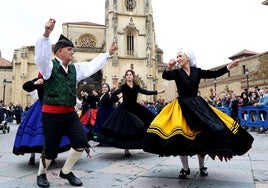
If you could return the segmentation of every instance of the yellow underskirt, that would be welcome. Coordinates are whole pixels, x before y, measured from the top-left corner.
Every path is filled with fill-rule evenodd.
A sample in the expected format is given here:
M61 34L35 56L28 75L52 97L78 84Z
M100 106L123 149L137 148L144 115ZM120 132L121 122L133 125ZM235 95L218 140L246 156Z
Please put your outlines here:
M187 124L185 118L183 117L181 109L177 99L174 99L171 103L167 104L155 118L147 130L148 133L154 133L161 137L163 139L168 139L175 135L180 134L187 138L187 139L194 140L196 136L199 132L195 131L192 131Z
M240 127L239 123L223 112L214 107L210 105L210 106L212 109L223 122L233 134L236 134L238 131L239 125Z
M147 130L148 133L152 133L156 134L162 138L163 139L168 139L174 136L175 135L179 134L185 137L190 140L195 140L196 136L201 131L192 131L189 127L185 119L182 114L182 111L177 99L174 99L171 103L167 104L162 110L155 118ZM212 109L216 114L223 122L233 134L236 134L240 125L228 115L214 107L210 105Z

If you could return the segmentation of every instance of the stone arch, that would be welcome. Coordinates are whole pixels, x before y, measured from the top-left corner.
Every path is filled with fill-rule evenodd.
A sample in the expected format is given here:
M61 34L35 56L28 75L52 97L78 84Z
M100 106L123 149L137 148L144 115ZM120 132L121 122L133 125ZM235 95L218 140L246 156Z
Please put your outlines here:
M77 90L77 95L79 99L81 91L86 91L87 93L91 93L93 89L94 90L97 90L99 93L100 95L100 91L103 78L103 74L102 70L100 70L91 76L82 80L78 83Z
M136 27L133 21L133 18L130 18L129 26L128 24L124 29L124 34L126 50L126 55L135 56L135 52L137 47L137 37L139 34L139 32Z
M77 47L89 47L93 48L97 46L97 38L93 35L89 33L87 33L80 35L78 38L77 43Z

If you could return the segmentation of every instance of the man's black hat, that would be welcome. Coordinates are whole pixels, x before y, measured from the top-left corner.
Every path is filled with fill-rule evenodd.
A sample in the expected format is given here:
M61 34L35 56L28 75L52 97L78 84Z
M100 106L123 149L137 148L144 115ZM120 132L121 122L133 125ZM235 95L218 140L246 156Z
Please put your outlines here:
M58 41L55 45L54 50L55 55L56 53L59 49L66 47L70 47L68 46L73 47L74 47L73 43L67 38L63 35L61 34Z

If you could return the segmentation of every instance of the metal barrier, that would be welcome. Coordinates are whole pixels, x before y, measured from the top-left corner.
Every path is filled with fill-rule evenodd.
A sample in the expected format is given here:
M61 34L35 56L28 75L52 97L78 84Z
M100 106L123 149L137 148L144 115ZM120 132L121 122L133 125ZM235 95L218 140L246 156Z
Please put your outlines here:
M229 116L231 116L231 112L229 108L227 107L217 107L217 109L223 112Z
M268 128L268 121L267 117L268 113L268 106L257 107L253 106L245 106L247 107L243 107L239 108L238 113L238 117L240 121L240 125L242 126L249 127L261 127Z

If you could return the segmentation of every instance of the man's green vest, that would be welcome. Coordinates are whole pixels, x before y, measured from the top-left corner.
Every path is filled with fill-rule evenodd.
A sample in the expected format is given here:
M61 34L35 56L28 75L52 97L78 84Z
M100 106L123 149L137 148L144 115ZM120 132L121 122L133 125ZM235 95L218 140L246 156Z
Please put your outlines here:
M57 59L53 59L52 62L53 62L53 66L52 73L49 79L48 80L44 80L44 93L43 104L54 105L75 106L76 104L76 72L75 67L71 62L68 66L68 73L66 73L62 66L60 64Z

